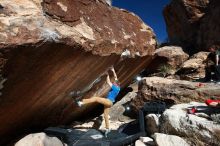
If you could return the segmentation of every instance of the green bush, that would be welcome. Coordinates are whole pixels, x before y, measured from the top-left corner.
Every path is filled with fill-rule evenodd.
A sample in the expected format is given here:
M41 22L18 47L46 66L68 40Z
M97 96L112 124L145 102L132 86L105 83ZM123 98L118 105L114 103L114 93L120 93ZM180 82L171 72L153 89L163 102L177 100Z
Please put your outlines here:
M159 66L158 70L162 75L163 73L164 78L165 77L171 73L172 69L173 69L171 65L167 64L163 64Z

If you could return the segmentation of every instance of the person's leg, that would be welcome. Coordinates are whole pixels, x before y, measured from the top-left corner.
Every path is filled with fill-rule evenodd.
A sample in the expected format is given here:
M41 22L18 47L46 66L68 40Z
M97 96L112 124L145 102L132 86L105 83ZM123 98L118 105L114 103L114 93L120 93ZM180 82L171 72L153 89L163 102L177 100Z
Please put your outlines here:
M105 98L99 97L93 97L89 99L85 99L82 101L84 105L85 104L96 102L104 105L104 117L106 128L107 129L109 129L109 110L110 108L113 104L110 100Z
M211 80L211 71L210 66L207 66L205 69L205 81L207 82Z
M94 97L87 99L83 99L82 102L82 104L94 103L97 102L95 103L99 103L103 105L104 105L104 115L105 125L106 129L109 129L109 110L110 108L113 104L110 100L105 98L99 97Z
M218 65L219 66L215 66L215 69L216 79L219 83L220 79L220 66Z
M97 102L97 98L95 97L90 97L92 98L84 99L82 100L82 104L87 104Z
M82 102L83 104L94 103L96 103L94 102L102 104L107 107L111 107L112 106L112 102L108 99L100 97L94 97L87 99L83 99Z
M106 107L105 105L104 110L104 114L105 126L106 130L105 133L105 137L107 137L109 132L110 132L110 126L109 119L109 115L110 107Z
M76 101L77 105L80 107L85 104L94 103L98 101L99 99L100 98L102 97L91 97L92 98L84 99L81 101Z
M109 129L109 113L110 107L104 107L104 115L105 125L106 129Z
M211 81L216 80L216 70L215 65L211 65L210 68L210 73Z

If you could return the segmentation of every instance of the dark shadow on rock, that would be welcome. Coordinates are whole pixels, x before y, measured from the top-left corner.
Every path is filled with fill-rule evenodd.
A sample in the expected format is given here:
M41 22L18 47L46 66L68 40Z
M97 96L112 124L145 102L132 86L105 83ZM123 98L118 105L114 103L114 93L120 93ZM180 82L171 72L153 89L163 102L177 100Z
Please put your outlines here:
M124 96L130 92L131 92L134 90L130 87L126 87L122 89L117 97L116 101L117 99L117 101L121 100Z
M102 116L99 116L99 117L91 121L95 123L93 125L92 128L98 129L101 125L103 120Z
M129 123L121 125L118 129L119 132L126 133L127 135L131 135L139 132L140 130L140 126L138 120L134 120L136 121L133 121Z
M171 99L164 99L163 102L165 102L167 108L169 108L175 104L175 101Z
M123 115L132 119L136 119L137 117L137 115L135 111L134 113L135 109L134 106L130 103L133 101L128 101L130 102L127 102L121 105L123 106L125 110L123 114Z

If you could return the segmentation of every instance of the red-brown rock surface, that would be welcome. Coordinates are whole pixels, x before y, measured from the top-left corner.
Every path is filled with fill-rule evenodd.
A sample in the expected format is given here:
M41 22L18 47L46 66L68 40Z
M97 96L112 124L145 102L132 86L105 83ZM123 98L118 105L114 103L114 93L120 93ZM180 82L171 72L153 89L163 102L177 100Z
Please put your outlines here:
M208 11L206 15L204 15L204 17L201 21L199 30L198 35L197 43L199 47L203 48L204 47L208 47L213 44L218 45L220 48L220 18L219 20L220 14L220 1L218 0L210 0L210 3L207 11Z
M174 43L180 44L184 46L189 47L188 49L192 49L192 47L198 47L198 50L203 49L207 49L208 46L217 42L218 42L219 45L220 29L220 22L218 18L220 17L220 1L218 0L172 0L170 4L165 7L164 12L163 12L167 27L167 31L171 42ZM195 50L191 50L192 52L194 51L195 53Z
M155 36L151 28L146 25L135 15L124 10L120 10L106 4L105 1L97 0L74 0L70 1L62 0L16 0L12 1L4 0L0 0L0 49L1 65L2 83L5 82L0 99L0 138L0 144L2 144L20 133L24 132L24 129L39 128L60 124L65 124L82 114L83 111L90 111L89 106L80 110L72 103L72 99L68 97L69 92L73 90L82 90L99 77L103 80L93 87L89 93L84 96L84 99L94 95L99 96L105 95L108 89L104 81L106 77L101 75L113 64L123 87L129 83L135 74L139 72L149 64L156 45ZM129 50L132 58L121 61L120 56L124 50Z

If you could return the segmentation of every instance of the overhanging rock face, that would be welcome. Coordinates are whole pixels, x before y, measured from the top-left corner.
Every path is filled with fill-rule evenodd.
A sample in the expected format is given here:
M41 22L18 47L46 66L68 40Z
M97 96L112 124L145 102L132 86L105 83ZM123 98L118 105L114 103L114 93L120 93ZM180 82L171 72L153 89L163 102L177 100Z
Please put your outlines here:
M72 103L72 99L68 97L69 92L73 90L82 90L89 86L94 80L101 79L84 97L85 98L92 96L103 96L108 92L108 87L105 82L106 76L102 74L112 65L114 65L120 80L122 87L126 86L136 74L142 70L149 64L156 45L155 36L151 28L146 25L135 15L126 11L107 5L105 1L97 0L73 0L69 1L63 0L0 0L0 64L1 82L3 85L1 90L0 105L0 137L4 137L0 142L2 144L27 129L36 128L43 128L49 126L68 123L84 112L89 110L90 108L79 109ZM126 50L130 53L129 58L122 61L119 56Z

